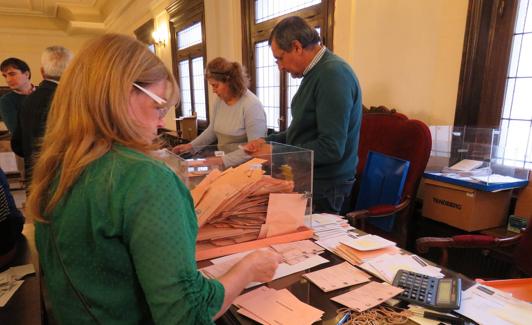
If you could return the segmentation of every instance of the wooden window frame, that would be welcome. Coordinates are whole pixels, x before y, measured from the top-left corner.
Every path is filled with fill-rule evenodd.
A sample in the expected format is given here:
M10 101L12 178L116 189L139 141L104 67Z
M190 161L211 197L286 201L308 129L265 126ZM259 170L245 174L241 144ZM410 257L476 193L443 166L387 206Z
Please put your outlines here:
M510 60L512 40L517 11L517 1L499 0L469 0L468 15L465 33L456 109L454 122L454 126L462 126L492 128L499 128L503 105L507 73Z
M192 76L192 59L199 57L203 57L204 66L207 64L206 45L204 0L181 0L173 3L166 8L169 15L170 42L172 49L172 67L175 78L180 82L179 66L179 62L185 59L189 60L189 70L192 107L192 111L195 112L194 90ZM199 22L201 23L202 31L202 43L194 45L182 50L178 50L177 45L177 40L176 33L191 26ZM207 127L210 119L209 112L208 84L205 78L204 83L206 112L207 120L198 120L198 127L203 129ZM182 116L182 106L181 103L176 107L176 116ZM179 128L178 121L176 121L176 128Z
M154 19L151 19L139 27L134 31L134 33L137 39L138 40L148 45L153 45L156 43L155 42L152 35L155 27L154 23L155 23Z
M270 33L274 26L283 19L290 16L297 15L302 17L313 26L320 26L322 42L328 49L333 50L334 7L335 0L322 0L322 3L305 8L256 24L255 19L254 0L241 0L243 47L242 55L243 59L243 63L246 67L250 78L250 90L256 93L255 44L269 39ZM281 132L287 128L287 108L289 104L287 101L288 85L286 73L280 73L280 110L279 114L280 122L279 128Z

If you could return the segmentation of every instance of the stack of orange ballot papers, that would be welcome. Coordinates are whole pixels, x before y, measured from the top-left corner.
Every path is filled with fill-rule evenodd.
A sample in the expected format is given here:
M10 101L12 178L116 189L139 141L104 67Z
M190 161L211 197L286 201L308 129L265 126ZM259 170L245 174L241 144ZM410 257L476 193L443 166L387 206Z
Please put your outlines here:
M219 246L229 245L294 232L304 225L304 216L308 199L301 194L294 192L294 182L290 180L277 179L263 174L262 165L266 160L255 158L235 168L229 168L224 171L214 170L203 179L191 192L193 198L199 225L198 244L204 243Z
M301 325L310 324L320 320L323 316L324 312L309 305L301 301L286 289L277 290L263 286L237 297L233 304L239 308L237 312L261 324L274 325L290 325L297 324Z

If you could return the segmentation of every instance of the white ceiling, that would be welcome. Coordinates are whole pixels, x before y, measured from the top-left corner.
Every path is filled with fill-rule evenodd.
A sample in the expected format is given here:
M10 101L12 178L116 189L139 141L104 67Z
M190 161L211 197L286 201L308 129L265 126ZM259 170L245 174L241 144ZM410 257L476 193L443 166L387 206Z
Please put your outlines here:
M62 7L66 9L71 8L77 8L84 7L89 10L94 9L97 2L96 0L59 0L61 1L52 0L0 0L0 15L34 16L55 18L57 15L58 7Z
M29 26L34 22L40 19L48 22L47 26L54 26L54 28L61 29L65 32L70 33L82 31L83 32L102 32L105 28L106 19L132 1L133 0L0 0L0 28L17 29L27 21Z

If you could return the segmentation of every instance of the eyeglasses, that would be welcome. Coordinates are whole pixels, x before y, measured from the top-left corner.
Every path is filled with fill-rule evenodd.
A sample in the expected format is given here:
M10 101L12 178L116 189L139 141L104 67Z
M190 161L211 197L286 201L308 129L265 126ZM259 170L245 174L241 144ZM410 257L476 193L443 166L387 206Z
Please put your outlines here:
M160 106L166 105L167 101L149 90L141 86L136 83L133 83L134 88L135 87L141 91L146 95L149 97ZM168 107L157 107L157 110L159 114L159 117L162 118L166 115L169 109Z

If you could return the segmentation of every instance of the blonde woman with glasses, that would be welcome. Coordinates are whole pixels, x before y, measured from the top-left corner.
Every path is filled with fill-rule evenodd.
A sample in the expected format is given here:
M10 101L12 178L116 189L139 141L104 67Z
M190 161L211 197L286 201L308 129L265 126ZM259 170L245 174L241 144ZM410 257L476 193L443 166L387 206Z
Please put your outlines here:
M62 324L209 324L226 310L232 301L250 281L270 281L279 261L279 256L264 252L256 252L249 255L218 280L205 279L197 270L195 259L195 242L198 228L192 202L188 191L171 170L151 156L157 131L168 108L178 102L178 90L175 80L163 63L142 44L127 36L109 34L90 41L74 59L63 75L52 104L40 156L36 164L27 206L28 214L36 220L36 241L53 316Z

